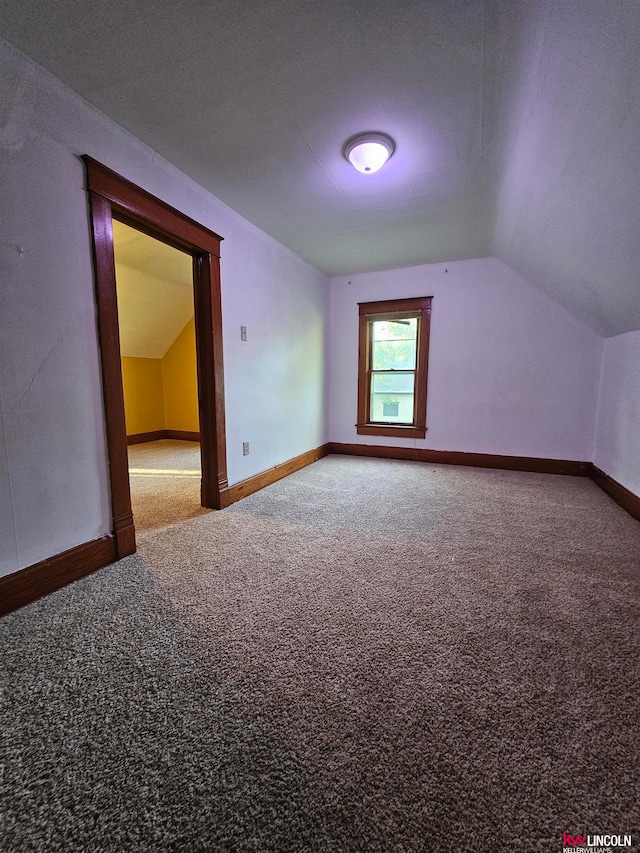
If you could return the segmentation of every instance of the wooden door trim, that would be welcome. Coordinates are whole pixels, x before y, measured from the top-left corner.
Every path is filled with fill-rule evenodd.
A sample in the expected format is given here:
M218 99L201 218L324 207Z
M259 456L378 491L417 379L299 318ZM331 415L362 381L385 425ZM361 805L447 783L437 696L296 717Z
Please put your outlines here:
M221 490L228 487L226 455L221 297L219 260L221 237L86 155L82 158L85 164L91 220L107 446L109 462L113 535L118 559L136 550L129 481L116 288L112 222L114 218L190 253L193 258L193 273L202 468L202 505L211 508L221 508Z
M111 202L119 211L122 218L128 215L133 222L137 221L142 230L153 229L146 232L154 236L154 231L162 233L168 242L176 243L189 250L207 251L219 257L222 237L161 200L106 167L87 155L82 156L87 172L88 189Z

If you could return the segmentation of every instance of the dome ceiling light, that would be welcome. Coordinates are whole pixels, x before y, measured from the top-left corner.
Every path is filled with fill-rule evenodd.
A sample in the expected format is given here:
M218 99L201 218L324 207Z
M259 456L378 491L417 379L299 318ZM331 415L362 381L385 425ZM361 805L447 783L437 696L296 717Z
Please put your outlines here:
M389 135L379 132L369 132L357 134L348 139L343 148L343 153L346 159L353 165L355 169L364 174L372 174L382 168L395 151L395 142Z

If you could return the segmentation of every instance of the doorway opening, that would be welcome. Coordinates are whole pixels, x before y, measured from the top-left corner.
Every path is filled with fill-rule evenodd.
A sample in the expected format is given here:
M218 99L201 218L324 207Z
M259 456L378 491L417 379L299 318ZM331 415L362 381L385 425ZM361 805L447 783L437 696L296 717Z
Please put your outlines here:
M149 530L198 515L205 511L200 504L201 463L192 261L190 255L114 219L113 233L119 330L132 511L136 531Z
M128 453L114 248L114 231L122 224L157 240L190 256L192 270L199 434L201 455L200 501L203 507L218 509L223 505L223 493L228 489L225 436L221 304L219 262L221 237L90 158L84 155L91 217L106 430L112 513L112 531L118 559L136 550L128 465Z

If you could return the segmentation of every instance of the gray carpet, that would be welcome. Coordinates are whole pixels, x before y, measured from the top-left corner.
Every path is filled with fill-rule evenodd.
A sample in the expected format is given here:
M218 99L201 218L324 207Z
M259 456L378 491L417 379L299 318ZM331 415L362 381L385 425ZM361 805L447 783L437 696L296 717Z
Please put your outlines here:
M560 851L563 833L630 832L640 842L639 705L640 525L585 479L330 456L225 510L140 533L138 553L0 621L3 664L1 815L4 851L380 851Z
M201 462L199 443L175 440L160 440L133 445L128 448L130 486L135 527L137 532L156 529L169 524L195 517L210 512L200 505Z

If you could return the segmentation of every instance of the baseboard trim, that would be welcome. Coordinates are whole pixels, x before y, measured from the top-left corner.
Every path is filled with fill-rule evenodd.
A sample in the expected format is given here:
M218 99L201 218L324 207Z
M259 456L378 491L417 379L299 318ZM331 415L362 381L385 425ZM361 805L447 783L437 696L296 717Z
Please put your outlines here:
M197 431L171 430L167 429L165 437L168 439L185 441L200 442L200 433Z
M589 477L618 504L634 518L640 522L640 498L590 462L529 457L522 457L448 451L436 451L427 449L357 444L329 443L330 453L396 459L429 463L448 464L529 472Z
M330 444L325 444L319 447L304 453L274 467L230 486L221 491L221 508L224 508L273 483L309 465L330 453Z
M60 588L116 561L116 549L113 536L109 535L75 547L23 569L0 578L0 617Z
M128 515L120 525L116 524L116 535L109 535L73 548L28 567L0 578L0 616L5 615L116 561L120 557L135 551L134 527ZM325 444L234 485L221 489L221 508L228 506L329 454L329 445ZM146 433L128 437L128 443L139 443L165 438L165 431L158 431L162 434ZM178 440L199 440L199 434L183 432L175 436Z
M221 508L225 508L251 494L309 465L330 453L488 468L589 477L619 505L640 522L640 498L590 462L443 451L387 446L334 443L328 443L221 490ZM119 555L114 536L109 535L75 547L28 567L0 578L0 617L116 561Z
M592 480L618 504L632 516L640 522L640 497L636 495L604 472L596 466L590 463L590 469L589 474Z
M500 455L451 451L441 451L409 447L387 446L356 444L330 443L330 453L408 460L420 462L533 472L581 476L589 476L589 467L591 463L568 460L559 460L543 458Z
M166 429L127 435L127 445L132 445L166 439L200 442L200 433L196 431L170 430Z
M132 445L164 439L166 436L166 430L156 430L137 434L127 435L127 445Z

